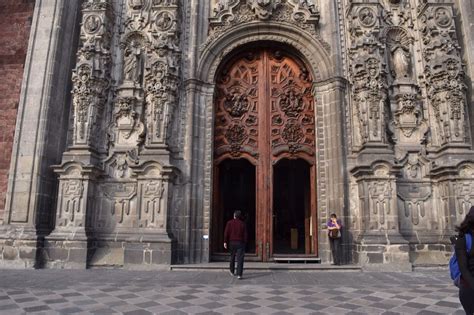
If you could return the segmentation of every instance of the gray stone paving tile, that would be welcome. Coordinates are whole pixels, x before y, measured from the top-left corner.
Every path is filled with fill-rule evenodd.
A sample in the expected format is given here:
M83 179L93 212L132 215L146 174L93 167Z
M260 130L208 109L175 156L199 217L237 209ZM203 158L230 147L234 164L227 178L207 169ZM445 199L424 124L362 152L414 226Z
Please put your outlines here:
M436 303L435 304L435 305L443 307L455 308L459 307L459 303L450 302L444 301L440 301Z
M14 309L18 309L19 307L18 305L14 304L8 304L4 305L1 305L0 307L0 311L4 311Z
M406 303L402 306L418 309L423 309L429 305L425 304L424 304L412 302L407 302L409 303Z
M62 314L70 314L77 313L82 311L82 309L75 307L68 307L63 309L57 310Z
M423 310L419 312L416 314L421 315L439 315L444 313L436 312L427 310Z
M95 311L90 311L90 313L98 315L104 315L113 314L117 314L117 311L107 308L100 308L102 309L93 310Z
M136 307L144 308L144 309L152 307L159 305L160 305L159 303L152 301L145 301L147 302L142 302L134 305L138 306Z
M154 313L144 310L134 310L136 311L123 312L123 315L151 315Z
M243 303L239 304L233 305L233 307L246 310L254 309L259 307L259 305L251 303Z
M35 306L31 307L23 308L25 312L35 312L51 310L51 308L49 306L45 305L41 305L39 306Z
M347 303L343 303L345 304L338 304L337 307L346 309L353 310L361 307L358 305Z
M172 311L161 312L158 314L163 315L187 315L186 313L178 310L174 310Z
M319 311L323 309L327 308L327 306L319 304L311 303L305 305L303 305L302 308L317 311Z

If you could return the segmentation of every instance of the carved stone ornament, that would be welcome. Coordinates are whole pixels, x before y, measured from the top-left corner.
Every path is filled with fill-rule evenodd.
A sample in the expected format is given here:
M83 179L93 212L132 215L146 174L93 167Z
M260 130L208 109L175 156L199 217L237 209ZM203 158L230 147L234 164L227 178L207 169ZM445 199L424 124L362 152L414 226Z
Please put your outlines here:
M397 127L401 130L406 137L411 137L414 131L418 129L423 119L423 115L421 107L416 95L410 94L403 94L396 97L398 105L398 109L395 113L395 123Z
M114 119L109 132L109 140L113 146L121 146L134 147L142 142L145 130L143 123L140 120L139 114L135 109L138 100L132 97L121 97L116 101L115 110L113 116Z
M262 20L268 20L272 15L274 10L276 10L281 3L281 0L249 0L249 4L251 8L255 13L258 18Z
M316 27L319 22L320 14L312 0L219 0L214 9L215 14L210 20L210 29L208 38L202 48L206 47L208 44L223 34L232 27L256 20L262 21L266 21L270 20L279 22L290 23L297 27L310 33L321 41L327 50L330 49L329 45L322 39L316 30Z
M453 20L451 15L449 11L445 8L441 7L441 8L436 9L435 14L435 19L436 23L439 27L446 28L450 26L451 26Z
M134 10L140 10L144 7L145 3L145 0L128 0L128 4L131 9Z
M102 22L99 16L95 15L89 15L89 16L85 18L84 26L84 30L89 34L93 34L97 32L100 29Z
M361 24L366 27L371 27L375 25L376 19L376 15L372 8L367 7L363 7L365 8L360 9L358 16L359 19Z
M170 12L166 11L162 11L157 15L155 23L159 31L166 31L170 29L173 25L175 19L173 15Z

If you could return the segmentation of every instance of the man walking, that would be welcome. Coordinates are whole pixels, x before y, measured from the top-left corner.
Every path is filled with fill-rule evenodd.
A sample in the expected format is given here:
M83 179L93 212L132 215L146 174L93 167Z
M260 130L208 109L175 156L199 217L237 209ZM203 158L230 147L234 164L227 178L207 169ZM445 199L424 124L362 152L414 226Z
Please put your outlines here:
M229 249L231 254L230 261L230 273L235 276L235 259L237 255L237 273L238 279L242 279L245 249L245 245L247 241L247 233L245 223L241 219L241 211L238 210L234 212L234 218L228 221L225 228L224 235L224 248Z

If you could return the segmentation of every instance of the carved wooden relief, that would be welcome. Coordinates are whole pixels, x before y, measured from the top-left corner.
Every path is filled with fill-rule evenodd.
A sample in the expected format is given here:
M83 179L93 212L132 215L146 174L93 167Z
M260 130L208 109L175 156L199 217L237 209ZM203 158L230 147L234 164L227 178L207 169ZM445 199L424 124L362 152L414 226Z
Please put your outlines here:
M230 154L233 156L246 155L251 160L257 159L258 153L258 122L259 80L261 64L261 59L259 55L250 53L233 64L227 71L225 68L217 83L217 94L215 114L215 152L216 158Z
M270 151L274 160L284 157L302 157L310 161L314 155L315 140L314 121L314 107L311 92L312 81L309 73L303 65L286 56L280 51L265 50L248 52L224 69L217 82L217 88L215 116L215 158L220 159L226 156L239 157L245 157L254 162L263 152Z
M282 55L278 50L276 52L269 55L269 64L271 80L270 100L271 106L271 144L272 154L274 158L279 158L280 155L294 155L298 153L306 156L309 160L314 154L315 141L314 122L314 113L313 98L311 92L311 79L309 73L302 65L298 65L295 61Z

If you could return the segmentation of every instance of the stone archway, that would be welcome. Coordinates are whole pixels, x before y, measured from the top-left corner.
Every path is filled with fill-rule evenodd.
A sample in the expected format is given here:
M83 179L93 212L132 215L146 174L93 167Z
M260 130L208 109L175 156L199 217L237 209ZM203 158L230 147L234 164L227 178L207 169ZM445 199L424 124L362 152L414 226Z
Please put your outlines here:
M257 260L269 261L278 255L317 255L316 192L315 186L316 162L314 103L312 92L312 78L305 64L282 46L260 43L259 48L243 47L229 60L224 61L216 79L214 131L214 169L212 227L210 243L217 260L223 254L222 237L225 222L231 218L233 211L240 210L246 219L250 235L247 250ZM299 173L299 180L294 176Z
M343 156L341 151L344 120L343 116L345 100L345 86L330 58L327 46L310 33L285 23L248 23L235 26L216 39L211 40L202 47L195 80L189 83L189 89L192 93L190 100L195 119L193 125L200 126L198 130L199 140L193 143L192 153L194 161L205 161L196 165L192 171L197 177L202 179L203 186L192 193L192 200L202 200L194 202L194 209L197 209L196 220L202 220L201 229L194 231L194 241L191 245L201 252L200 261L206 261L211 257L208 237L211 233L212 217L213 151L215 78L220 65L242 47L248 45L257 46L263 43L271 43L286 47L305 63L313 78L312 94L316 103L315 116L316 147L327 148L315 156L317 179L317 204L318 222L314 222L319 228L318 233L319 239L318 244L320 257L324 260L329 258L329 249L322 224L328 216L326 208L330 202L332 207L345 210L343 179ZM337 176L337 181L330 181L327 175ZM331 141L327 138L330 133L338 138ZM330 121L327 115L332 117Z

